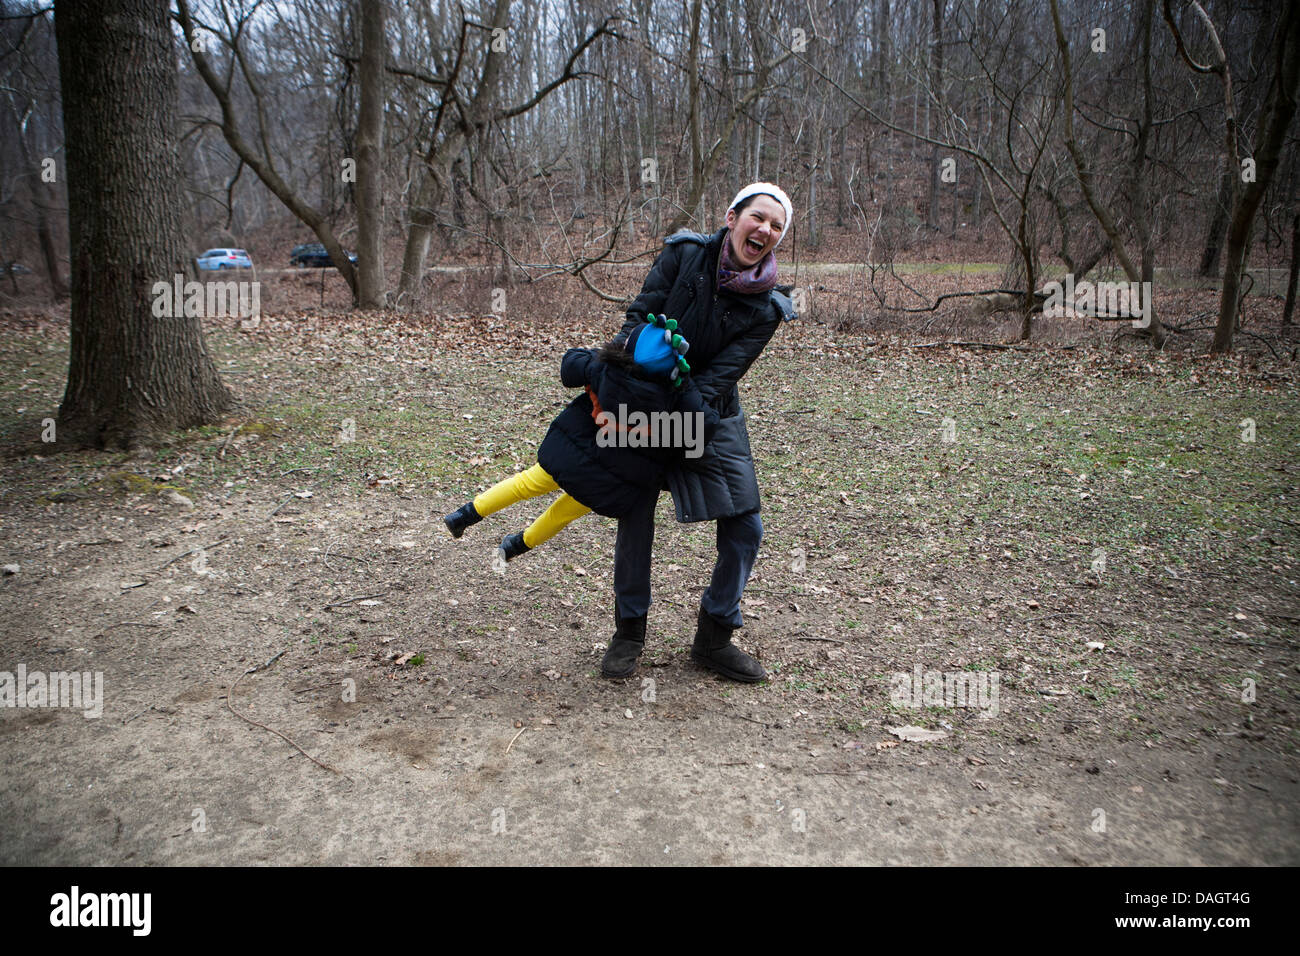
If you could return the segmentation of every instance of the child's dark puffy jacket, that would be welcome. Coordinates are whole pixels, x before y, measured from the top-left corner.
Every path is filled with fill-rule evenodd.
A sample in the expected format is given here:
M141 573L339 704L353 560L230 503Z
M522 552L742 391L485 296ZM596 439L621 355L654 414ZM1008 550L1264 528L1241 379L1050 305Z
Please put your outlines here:
M704 405L690 378L680 389L662 380L649 378L634 370L621 368L597 358L597 350L574 348L565 353L560 374L564 386L585 389L553 421L538 451L538 462L565 492L600 515L617 518L626 514L647 496L656 497L665 486L665 472L682 461L685 451L680 447L602 447L598 442L597 407L617 418L620 404L629 412L675 412L692 415L693 439L701 449L710 439L713 428L704 424Z

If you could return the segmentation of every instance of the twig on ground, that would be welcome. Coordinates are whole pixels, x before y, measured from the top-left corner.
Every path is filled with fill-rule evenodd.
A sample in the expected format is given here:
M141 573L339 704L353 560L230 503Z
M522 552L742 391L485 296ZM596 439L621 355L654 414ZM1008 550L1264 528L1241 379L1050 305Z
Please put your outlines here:
M981 348L1001 350L1029 351L1026 348L1003 344L960 341L940 341L938 342L901 346L908 349L920 349L944 347Z
M232 430L221 445L218 456L220 458L224 458L227 448L232 440L242 427L242 424Z
M341 606L346 606L363 600L367 600L377 598L388 592L378 592L380 593L369 595L364 595L346 599L345 600L325 605L323 609L328 609Z
M241 713L234 708L233 703L236 688L241 680L248 675L264 670L270 667L287 652L287 647L275 655L264 664L245 670L233 683L226 697L227 707L234 715L248 723L272 733L284 740L318 766L341 776L349 782L353 782L351 778L336 768L313 757L294 741L286 735Z
M211 544L207 545L202 545L184 552L172 558L155 570L159 571L163 570L172 564L184 557L197 552L211 550L231 540L232 536L227 536Z
M267 518L274 517L294 496L296 492L291 492L285 496L277 506L267 516Z
M743 720L757 724L765 728L769 728L772 726L763 721L740 714L733 714L718 710L714 710L710 708L704 708L706 712L713 713L719 715Z
M512 739L505 750L505 754L508 755L515 742L524 732L527 728L523 726Z
M1247 337L1252 338L1264 343L1277 361L1282 361L1282 358L1273 346L1269 340L1262 336L1244 329L1237 329L1236 333Z
M798 640L830 642L840 644L847 644L848 642L844 640L829 637L811 636L801 636L796 638Z
M917 349L947 347L955 347L981 349L1006 350L1026 352L1037 351L1068 351L1077 349L1078 345L1066 345L1029 347L995 343L988 343L964 341L939 341L941 342L925 343L899 346L905 349Z
M869 772L865 770L847 771L825 770L816 770L807 772L811 775L824 775L847 776L855 776Z

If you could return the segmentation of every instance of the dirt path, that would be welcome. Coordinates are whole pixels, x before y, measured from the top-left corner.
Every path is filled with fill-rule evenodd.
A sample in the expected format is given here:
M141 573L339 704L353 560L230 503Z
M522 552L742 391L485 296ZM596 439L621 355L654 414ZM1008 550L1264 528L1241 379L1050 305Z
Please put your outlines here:
M546 360L517 356L510 333L479 326L472 356L447 347L463 330L388 334L346 329L293 336L272 326L259 338L219 329L213 343L258 416L183 438L143 460L17 452L4 459L0 558L19 569L0 580L0 671L103 673L103 716L89 720L74 708L0 708L0 863L747 863L1294 864L1300 861L1296 728L1296 533L1285 506L1295 493L1296 399L1237 368L1053 353L1005 356L862 352L817 328L792 329L754 371L745 397L763 485L766 538L747 596L742 644L760 654L773 680L753 688L720 682L688 662L691 622L711 565L712 527L675 525L668 497L661 499L649 651L636 680L608 683L595 673L609 629L613 523L587 518L497 575L489 564L495 540L539 509L493 518L453 542L438 517L527 458L565 396ZM890 682L917 669L1000 678L999 708L899 704ZM58 395L57 331L11 342L0 361L33 410ZM279 737L236 718L227 706L233 680L274 658L238 684L234 706L340 772L315 766ZM911 723L944 735L931 743L901 742L887 729ZM1236 424L1249 415L1260 439L1243 449ZM567 329L546 340L555 350L587 333ZM954 419L955 442L940 436L942 418ZM34 420L9 419L10 440Z

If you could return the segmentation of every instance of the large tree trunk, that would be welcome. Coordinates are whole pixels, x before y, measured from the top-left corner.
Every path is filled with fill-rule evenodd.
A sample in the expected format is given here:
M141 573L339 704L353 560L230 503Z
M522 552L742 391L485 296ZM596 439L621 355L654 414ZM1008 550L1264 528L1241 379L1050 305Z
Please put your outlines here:
M1257 177L1241 191L1233 210L1228 235L1219 313L1211 353L1231 351L1239 309L1240 284L1251 233L1258 209L1279 165L1281 149L1297 107L1296 97L1300 89L1300 11L1295 4L1287 4L1280 23L1275 26L1277 38L1272 61L1276 66L1260 121L1254 153Z
M382 175L383 171L384 85L387 44L385 36L385 0L361 0L360 106L357 140L358 302L361 308L383 308L385 304L385 276L383 254Z
M59 439L102 446L139 447L170 429L217 421L233 400L205 346L200 318L153 316L153 285L190 273L191 263L181 224L181 172L177 144L177 66L167 0L57 0L56 21L65 136L72 274L70 370L58 421Z

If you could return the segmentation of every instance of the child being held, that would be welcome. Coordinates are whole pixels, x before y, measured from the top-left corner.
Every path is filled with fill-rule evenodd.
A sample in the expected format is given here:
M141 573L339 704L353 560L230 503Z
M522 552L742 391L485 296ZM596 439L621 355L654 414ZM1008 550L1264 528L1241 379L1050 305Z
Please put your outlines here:
M499 557L506 562L552 538L569 523L591 511L612 518L622 517L648 497L656 498L664 486L665 472L684 457L699 457L711 436L700 394L689 375L690 367L683 357L690 345L676 330L676 321L651 314L620 344L612 342L599 349L570 349L562 360L561 376L564 386L585 389L553 421L538 451L538 464L501 481L443 519L454 538L460 538L468 526L517 502L561 489L564 493L524 531L504 536L499 549Z

